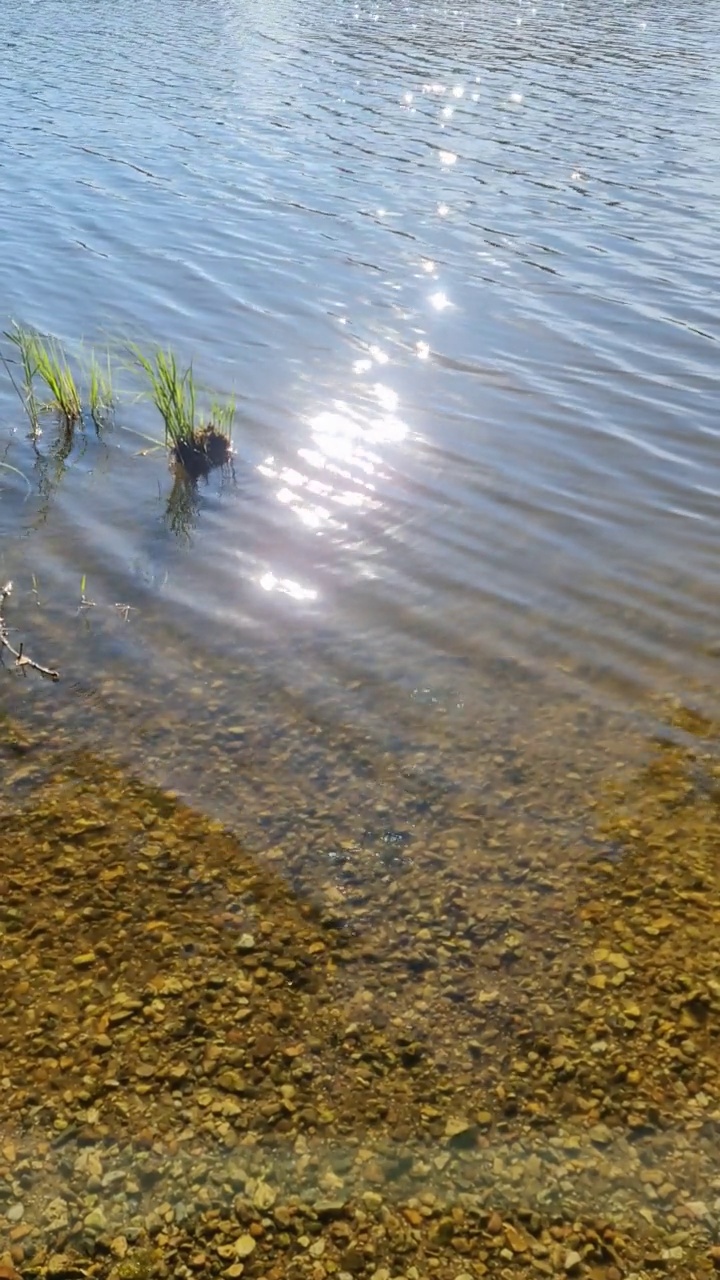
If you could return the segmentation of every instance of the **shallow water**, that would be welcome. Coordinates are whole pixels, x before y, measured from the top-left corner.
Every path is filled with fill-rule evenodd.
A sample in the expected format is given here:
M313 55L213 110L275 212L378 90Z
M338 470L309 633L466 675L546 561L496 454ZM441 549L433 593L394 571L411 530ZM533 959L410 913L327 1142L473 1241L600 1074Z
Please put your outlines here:
M712 6L656 3L289 4L227 0L20 0L0 8L0 310L59 338L78 362L91 344L171 343L211 394L237 394L234 471L189 490L172 480L154 416L126 368L114 424L64 433L49 415L33 441L7 371L0 371L0 578L15 583L3 612L12 643L62 674L59 683L0 671L0 1159L1 1263L57 1276L57 1252L77 1249L99 1277L150 1274L142 1243L152 1237L169 1274L215 1275L239 1247L249 1275L527 1274L577 1274L581 1258L601 1280L651 1267L684 1279L718 1236L718 940L717 879L719 590L716 383L718 33Z

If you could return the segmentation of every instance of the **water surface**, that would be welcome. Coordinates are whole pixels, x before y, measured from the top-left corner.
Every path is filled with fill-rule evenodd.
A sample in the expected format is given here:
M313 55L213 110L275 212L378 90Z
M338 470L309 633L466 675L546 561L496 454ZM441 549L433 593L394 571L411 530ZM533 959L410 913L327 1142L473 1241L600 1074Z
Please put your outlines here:
M8 379L2 381L2 459L25 474L0 472L1 570L16 581L12 620L64 678L57 690L25 681L2 697L132 755L137 770L172 785L180 735L197 802L211 811L221 802L202 774L208 741L223 749L219 707L230 725L251 719L269 743L317 734L323 772L338 769L334 733L341 735L355 776L364 754L398 772L386 805L401 804L409 767L424 775L473 773L480 725L497 742L548 702L557 707L557 740L578 707L602 707L632 724L663 717L668 698L716 709L719 472L716 411L718 34L710 5L604 3L244 3L240 0L128 0L115 4L21 0L0 14L2 312L57 335L73 351L108 339L171 343L212 390L238 394L235 480L214 481L180 504L162 451L142 453L160 431L148 406L126 397L113 430L62 441L50 421L36 450ZM173 727L162 751L147 747L161 722ZM256 780L273 776L273 749L261 768L255 747ZM77 610L83 574L94 606Z
M233 1211L259 1228L245 1275L302 1269L296 1201L356 1203L343 1224L313 1224L330 1271L385 1274L445 1274L526 1265L531 1245L542 1270L687 1274L717 1238L718 1005L717 857L720 555L716 371L720 41L715 7L703 1L357 3L353 0L17 0L0 8L0 312L58 337L78 362L91 344L170 343L211 393L237 395L234 472L189 491L173 479L152 410L125 369L114 425L65 433L50 415L34 440L6 370L0 369L0 577L16 584L4 611L13 642L62 674L57 684L0 670L0 1046L3 1055L0 1208L14 1263L42 1267L69 1244L119 1275L117 1240L170 1242L169 1271L226 1269ZM405 1203L397 1256L384 1224ZM470 1200L483 1210L448 1244Z

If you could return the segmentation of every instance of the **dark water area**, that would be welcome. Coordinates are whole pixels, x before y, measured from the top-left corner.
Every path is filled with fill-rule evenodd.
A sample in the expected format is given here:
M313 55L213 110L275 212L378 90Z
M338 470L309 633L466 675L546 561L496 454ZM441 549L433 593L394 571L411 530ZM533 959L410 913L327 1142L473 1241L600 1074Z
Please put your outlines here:
M720 556L717 375L720 155L720 32L713 3L308 0L16 0L0 9L0 328L16 320L57 338L79 370L90 348L111 347L122 393L112 423L67 431L48 413L34 439L6 366L0 369L0 581L15 584L3 610L9 641L62 675L58 684L0 669L0 1198L11 1251L0 1260L39 1275L69 1240L111 1280L156 1272L122 1270L123 1251L147 1236L171 1251L164 1275L285 1276L287 1241L318 1239L292 1275L406 1275L455 1278L526 1273L534 1231L533 1274L696 1274L689 1259L717 1238L717 855ZM171 345L211 397L235 395L234 468L187 489L170 472L160 422L126 366L129 343ZM577 1233L583 1213L605 1213L627 1236ZM295 1223L297 1195L326 1207L307 1237ZM368 1236L368 1221L406 1198L405 1218ZM241 1189L237 1248L225 1218Z

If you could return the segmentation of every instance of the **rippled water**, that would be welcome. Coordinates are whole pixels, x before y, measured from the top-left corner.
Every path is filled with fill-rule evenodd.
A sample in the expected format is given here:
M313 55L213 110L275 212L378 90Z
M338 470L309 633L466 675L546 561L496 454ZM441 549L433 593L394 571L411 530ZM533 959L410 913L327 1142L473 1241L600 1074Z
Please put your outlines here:
M183 740L198 785L196 734L211 736L221 713L259 723L250 764L298 724L303 735L347 731L356 757L365 741L377 762L417 747L414 769L433 775L435 753L450 749L461 773L481 732L500 741L516 719L530 725L550 694L639 711L670 694L714 707L718 660L720 458L716 418L720 43L712 5L675 3L389 3L100 0L21 0L0 10L0 303L3 313L56 335L78 354L81 342L170 342L214 391L238 395L235 480L213 481L178 509L164 456L136 434L160 436L149 407L128 395L101 439L89 428L64 446L50 422L36 453L8 378L1 377L0 457L16 470L0 470L0 569L16 580L14 619L38 654L63 668L61 687L25 682L13 690L45 716L52 698L59 721L126 741L139 715L144 725L139 767L173 782L176 766L151 751L157 711ZM83 574L94 606L77 610ZM209 782L200 778L201 802L212 807Z

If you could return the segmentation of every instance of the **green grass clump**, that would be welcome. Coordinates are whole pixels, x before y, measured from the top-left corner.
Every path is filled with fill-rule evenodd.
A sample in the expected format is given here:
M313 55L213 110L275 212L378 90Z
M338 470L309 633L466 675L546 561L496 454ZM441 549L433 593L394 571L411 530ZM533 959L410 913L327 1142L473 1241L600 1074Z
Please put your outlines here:
M37 423L38 404L34 393L35 380L39 379L49 393L51 399L46 407L58 411L69 426L73 424L81 417L81 400L74 377L60 346L55 339L43 337L34 331L25 329L16 323L5 335L18 351L23 372L26 405L33 424Z
M149 383L151 397L164 422L166 444L170 446L175 457L192 479L207 474L210 469L228 464L231 458L230 439L235 412L235 402L231 399L224 403L213 401L210 410L210 420L201 425L197 412L197 391L192 365L181 371L173 351L158 348L149 357L136 347L131 349Z
M3 335L14 345L18 353L23 374L23 384L22 389L18 386L8 362L3 354L3 362L14 386L29 416L34 430L38 429L38 407L34 392L34 379L36 372L36 365L34 355L33 333L22 328L14 322L11 331L5 331Z
M181 374L174 353L157 348L150 357L135 346L132 351L150 383L150 395L164 422L166 443L176 446L184 444L189 445L194 441L196 426L196 392L192 364Z
M105 363L101 365L94 351L90 357L88 369L88 397L90 414L96 424L100 423L112 413L115 398L113 388L112 374L109 353L107 353Z
M93 350L87 359L82 358L84 401L69 364L57 340L15 323L5 335L17 352L16 360L8 360L0 351L0 357L30 417L34 430L39 433L39 411L48 409L59 413L66 428L65 434L68 451L72 447L75 424L83 425L83 406L98 430L111 416L116 403L110 351L100 360ZM172 350L159 347L148 353L133 344L129 348L134 363L144 374L151 398L164 423L165 444L174 459L191 479L207 475L213 468L231 465L232 453L230 442L235 414L235 399L210 401L208 412L198 415L198 391L192 364L183 369ZM49 395L49 400L35 394L39 383ZM12 372L20 365L22 380Z
M210 424L231 440L236 408L235 399L232 397L223 403L215 400L211 403L210 414Z

